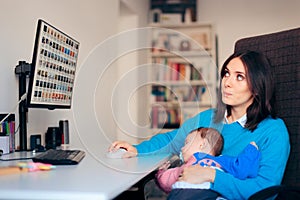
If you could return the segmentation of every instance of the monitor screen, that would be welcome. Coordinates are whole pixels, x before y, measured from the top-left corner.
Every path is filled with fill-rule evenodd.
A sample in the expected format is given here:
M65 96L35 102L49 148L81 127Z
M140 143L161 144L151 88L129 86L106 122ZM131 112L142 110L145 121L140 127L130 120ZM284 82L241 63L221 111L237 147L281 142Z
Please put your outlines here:
M71 108L72 96L76 68L77 64L79 48L79 42L74 39L43 20L39 19L38 21L31 69L28 87L27 102L28 107L45 108L51 109L62 108Z

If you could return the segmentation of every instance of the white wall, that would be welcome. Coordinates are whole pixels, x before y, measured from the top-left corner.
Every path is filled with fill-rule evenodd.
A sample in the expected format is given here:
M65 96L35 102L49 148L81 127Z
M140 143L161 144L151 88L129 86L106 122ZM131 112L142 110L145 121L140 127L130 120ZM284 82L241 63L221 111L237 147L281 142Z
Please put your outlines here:
M132 91L128 91L128 85L122 84L119 89L118 99L122 99L122 101L119 101L118 105L116 105L118 110L124 110L116 115L116 120L118 125L117 132L117 136L118 140L129 141L127 142L136 143L133 136L131 138L129 133L134 134L137 132L133 123L128 123L128 121L136 121L137 117L137 106L133 106L127 109L122 108L126 108L130 105L130 101L126 97L128 92L134 92ZM131 8L132 4L130 4L126 1L121 1L120 11L119 28L119 32L125 31L129 31L127 30L138 28L139 18L135 10ZM135 51L124 55L117 60L118 68L118 75L117 79L121 81L125 77L123 76L128 76L128 72L136 66L138 65L138 61L139 53ZM137 73L130 73L131 75L130 79L133 84L136 84L138 75ZM135 37L130 43L137 43L139 38ZM136 94L134 98L138 98Z
M118 99L120 99L118 106L120 112L116 115L116 121L118 121L117 136L118 140L123 140L134 144L138 142L139 131L138 127L143 125L146 120L147 115L145 112L147 93L143 90L137 89L138 85L139 79L145 79L148 75L140 73L135 68L147 61L146 50L136 49L132 49L132 52L123 55L117 60L118 64L118 80L123 81L126 77L131 82L120 86ZM146 26L148 21L147 12L148 14L148 0L121 0L120 12L119 27L120 32L125 31L135 30L139 27ZM143 35L139 35L137 31L133 31L136 36L132 37L130 43L137 47L139 42L139 37L146 37ZM137 87L132 91L127 84L131 84ZM127 93L131 93L130 97L128 100ZM123 41L121 45L124 45Z
M20 0L0 0L0 68L0 92L1 96L0 105L0 112L4 113L12 111L18 100L18 80L14 73L14 69L19 60L24 60L30 63L31 62L37 19L41 18L65 32L80 41L79 63L79 67L87 57L92 49L98 44L110 36L118 33L119 4L119 0L50 0L28 0L24 1ZM29 109L28 135L35 133L44 134L48 126L58 126L59 119L68 119L70 124L71 142L78 143L78 139L74 125L72 110L58 110L52 111L36 109ZM109 118L108 120L110 125L114 125ZM104 98L99 99L99 104ZM105 109L101 112L105 113ZM29 140L27 145L29 148Z
M258 35L290 29L300 27L300 11L299 13L300 4L300 0L198 0L198 7L197 5L198 13L198 21L209 21L214 23L216 27L216 31L219 39L219 61L221 66L227 57L233 52L234 43L239 39L245 37Z

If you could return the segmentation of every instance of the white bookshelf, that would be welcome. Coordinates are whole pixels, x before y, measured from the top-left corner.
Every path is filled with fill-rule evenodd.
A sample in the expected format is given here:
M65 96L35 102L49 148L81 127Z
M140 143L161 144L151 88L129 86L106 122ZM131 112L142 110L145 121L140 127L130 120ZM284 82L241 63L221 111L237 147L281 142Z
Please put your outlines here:
M201 111L215 106L216 102L217 78L216 53L216 39L213 25L209 23L191 23L189 24L168 25L164 24L149 24L153 27L150 39L151 40L152 48L149 54L149 59L152 64L149 68L149 82L151 83L149 87L149 106L151 117L150 128L157 129L164 129L175 128L188 118L189 118Z

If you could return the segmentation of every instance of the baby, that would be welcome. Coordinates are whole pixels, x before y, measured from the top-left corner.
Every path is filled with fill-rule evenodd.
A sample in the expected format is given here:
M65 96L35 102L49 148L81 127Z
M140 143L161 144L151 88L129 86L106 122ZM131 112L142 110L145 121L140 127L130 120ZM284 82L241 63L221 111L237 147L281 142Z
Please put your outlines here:
M168 169L171 164L167 163L160 167L156 176L158 184L163 191L170 193L168 199L181 199L183 196L186 200L187 195L195 196L204 195L212 198L218 198L218 193L208 189L210 189L211 183L207 182L200 184L192 184L185 182L177 181L182 172L185 167L198 164L204 167L212 167L227 172L240 179L245 179L248 177L256 177L258 172L260 155L258 148L254 142L252 142L246 146L244 150L236 157L227 156L223 155L219 156L223 148L224 142L222 135L216 130L212 128L198 128L198 129L191 131L186 138L185 143L181 150L183 165L179 167Z

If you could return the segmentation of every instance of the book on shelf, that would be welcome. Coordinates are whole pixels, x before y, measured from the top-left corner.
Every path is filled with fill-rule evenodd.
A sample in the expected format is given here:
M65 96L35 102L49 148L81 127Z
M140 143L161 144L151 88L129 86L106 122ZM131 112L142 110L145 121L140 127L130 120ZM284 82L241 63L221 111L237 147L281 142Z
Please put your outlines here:
M153 107L152 105L152 111L151 116L152 114L152 119L151 128L172 128L170 127L175 128L179 127L180 123L180 114L177 109L154 105Z
M196 69L193 64L185 62L178 62L170 60L166 58L153 58L153 63L158 64L153 67L152 76L154 81L185 81L198 80L202 80L201 69Z
M191 67L191 73L190 80L203 80L202 75L201 69L199 70L194 67Z

